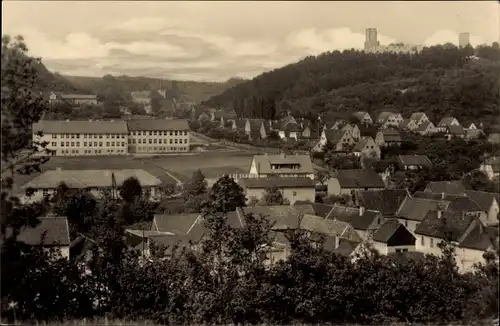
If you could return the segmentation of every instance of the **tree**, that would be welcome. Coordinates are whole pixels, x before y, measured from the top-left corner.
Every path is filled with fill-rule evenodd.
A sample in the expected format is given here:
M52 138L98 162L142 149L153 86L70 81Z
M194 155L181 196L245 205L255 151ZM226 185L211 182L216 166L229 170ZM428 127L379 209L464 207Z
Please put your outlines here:
M354 155L340 155L336 153L332 152L327 152L325 156L325 162L332 170L351 169L360 169L361 167L360 159Z
M317 170L316 173L316 179L322 184L320 185L324 185L325 183L331 176L330 172L325 170Z
M288 199L284 198L282 193L278 187L277 186L273 186L268 188L267 188L265 193L262 199L263 204L266 205L284 205L289 204Z
M209 197L209 204L218 212L222 212L224 213L237 210L236 208L245 206L246 198L242 187L235 182L233 178L232 178L227 175L225 175L217 181L213 186L210 192Z
M185 201L186 209L196 212L200 212L201 209L205 202L207 198L207 189L208 185L202 172L198 169L193 173L190 181L185 185L183 196Z
M119 192L121 197L125 202L130 203L132 202L141 196L143 191L140 183L138 179L134 177L129 177L128 179L124 180L124 181L120 188Z

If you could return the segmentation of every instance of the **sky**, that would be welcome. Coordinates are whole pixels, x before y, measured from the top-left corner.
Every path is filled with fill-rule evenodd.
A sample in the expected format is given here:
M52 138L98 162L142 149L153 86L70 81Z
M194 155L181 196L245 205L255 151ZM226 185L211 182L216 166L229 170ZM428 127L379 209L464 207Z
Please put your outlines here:
M207 81L223 81L233 77L248 78L322 52L363 47L366 28L377 28L379 41L384 45L394 42L429 45L458 42L458 33L469 32L472 45L499 41L500 19L500 5L494 1L367 2L287 1L213 1L164 1L2 1L2 34L23 35L32 56L40 57L49 70L69 75L87 76L120 75L160 77L165 79Z

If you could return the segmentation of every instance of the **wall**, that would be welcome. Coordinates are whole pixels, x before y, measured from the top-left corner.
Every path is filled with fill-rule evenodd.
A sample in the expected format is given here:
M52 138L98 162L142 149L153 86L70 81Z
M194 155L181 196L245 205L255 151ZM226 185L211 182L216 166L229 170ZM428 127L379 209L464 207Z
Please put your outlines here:
M414 252L416 249L417 248L413 245L407 245L405 246L392 246L388 247L388 253L398 252L396 251L400 250L407 250L409 252Z
M315 202L315 188L282 188L280 190L284 198L285 198L289 201L291 205L296 201L308 201ZM245 194L248 202L253 197L259 200L261 200L266 192L266 188L245 188Z
M341 194L341 191L340 184L337 178L332 178L327 181L327 191L328 195L333 195L337 196Z
M494 200L492 205L488 213L487 217L487 221L483 221L484 224L487 225L493 225L498 223L498 218L499 206L496 200Z
M190 132L182 130L154 131L143 130L141 131L129 131L129 138L128 149L130 153L150 153L173 152L185 152L189 151L190 143Z
M124 134L50 134L47 133L40 137L33 133L32 141L48 142L47 148L55 151L55 156L74 156L97 155L125 155L128 153L127 149L128 135ZM94 146L89 146L90 143Z
M398 218L398 222L403 225L416 237L415 232L416 229L420 222L416 221L409 220Z
M456 250L456 259L458 267L461 272L467 272L472 269L474 264L479 263L484 263L485 261L483 257L484 251L466 248L462 248L458 247Z
M442 240L439 238L425 236L417 234L415 235L416 239L415 251L420 252L427 254L433 254L437 256L441 256L442 252L438 245ZM424 240L423 244L422 242L422 237Z

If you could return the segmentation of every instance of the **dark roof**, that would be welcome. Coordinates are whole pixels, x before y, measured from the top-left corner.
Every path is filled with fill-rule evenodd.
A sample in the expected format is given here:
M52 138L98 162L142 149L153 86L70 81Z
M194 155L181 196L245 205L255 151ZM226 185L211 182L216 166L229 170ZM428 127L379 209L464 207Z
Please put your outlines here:
M245 178L239 179L239 184L244 188L269 188L275 186L279 188L314 188L314 183L312 179L307 177L274 177L270 178Z
M191 214L187 214L167 215L154 215L154 223L157 227L159 231L166 232L171 232L175 234L187 234L188 231L199 216L201 214L195 213Z
M466 190L462 180L453 180L449 181L440 181L432 182L432 181L428 183L425 189L426 192L437 193L441 194L442 193L453 195L465 195Z
M345 130L337 129L333 129L335 130L329 130L325 131L325 134L328 142L330 142L334 144L337 144L342 138L347 131Z
M479 206L479 207L488 212L492 205L494 200L496 200L500 205L500 194L498 193L493 193L480 191L470 190L466 190L466 195Z
M482 211L481 207L480 207L473 201L469 197L463 196L458 196L443 194L418 191L413 194L414 197L420 198L424 198L434 200L445 200L450 202L449 209L459 212L465 211L468 212L473 212Z
M356 229L363 230L367 230L370 226L380 214L380 212L368 209L364 209L363 214L360 214L360 209L358 208L345 206L335 205L333 209L326 218L329 219L334 219L345 222L349 223Z
M404 129L409 127L407 126L411 123L415 123L415 121L410 119L405 119L399 124L399 128L400 128Z
M271 206L256 206L241 208L237 208L236 213L241 221L244 219L244 214L258 214L262 216L267 216L271 222L276 222L275 226L284 225L290 228L295 227L298 223L298 218L306 214L314 215L314 211L311 205L273 205Z
M335 253L337 253L342 256L347 257L352 254L357 247L360 243L360 242L353 241L345 239L339 239L339 245L335 251Z
M415 112L413 113L412 113L409 120L419 120L425 116L425 113L421 112Z
M459 244L460 247L485 251L491 246L493 245L493 240L490 234L485 230L484 226L478 223Z
M344 170L338 170L336 178L337 178L342 188L385 188L385 185L381 177L375 171L366 169L348 169Z
M451 125L451 124L454 119L454 117L445 117L443 118L442 118L438 124L439 127L447 126Z
M300 125L301 124L293 123L289 123L285 126L284 130L288 132L300 132L302 129Z
M314 215L326 218L334 206L320 203L312 203L304 201L297 201L293 204L296 205L311 205L314 211Z
M426 131L430 124L431 126L431 123L433 127L433 125L431 121L426 121L422 123L417 127L417 131L420 132L422 132Z
M387 220L373 235L373 240L378 242L382 242L386 243L393 235L397 230L400 227L405 227L397 221L395 220Z
M463 127L459 125L450 125L448 126L447 127L448 133L457 135L464 134L465 134L465 131Z
M285 126L289 123L295 123L296 121L296 120L293 116L289 115L288 115L284 117L279 121L281 125L282 126L284 127Z
M419 155L413 154L415 155L398 155L398 162L405 166L420 166L430 168L432 167L432 163L426 155Z
M264 122L264 120L260 119L247 119L250 125L250 129L253 131L260 131L260 129L262 126Z
M362 190L356 191L356 197L359 205L363 205L365 208L379 211L385 216L393 216L398 210L401 204L405 198L408 194L407 190L403 189L385 189L381 190Z
M441 217L439 219L437 211L429 211L424 219L417 227L415 231L416 234L439 238L443 239L447 233L452 241L457 241L464 233L475 218L476 217L453 211L449 211L443 212Z
M144 130L149 131L161 131L182 130L186 131L190 129L187 120L183 119L140 119L136 120L131 120L127 121L128 131L142 131Z
M23 242L28 245L40 245L42 237L44 234L43 246L50 246L56 245L65 246L69 246L70 242L68 222L66 217L40 217L39 219L40 223L33 228L29 227L22 228L17 238L17 241Z
M375 232L373 236L373 240L377 242L385 243L389 246L415 245L415 238L406 227L401 224L396 220L388 220Z
M93 121L87 120L83 121L67 120L58 121L46 120L42 120L33 124L33 132L37 132L41 131L45 134L128 134L128 131L126 122L122 120L105 120Z
M157 246L164 247L166 254L171 254L176 246L180 249L182 248L186 248L190 246L190 238L186 235L153 235L149 237L150 242L149 243Z
M414 221L420 221L424 220L426 216L429 211L446 210L451 202L442 200L432 200L424 198L419 198L407 196L402 202L400 207L396 213L396 217Z
M377 146L374 141L372 137L368 136L364 136L357 142L353 149L353 151L361 152L362 151L365 149L365 146L371 143L373 147Z

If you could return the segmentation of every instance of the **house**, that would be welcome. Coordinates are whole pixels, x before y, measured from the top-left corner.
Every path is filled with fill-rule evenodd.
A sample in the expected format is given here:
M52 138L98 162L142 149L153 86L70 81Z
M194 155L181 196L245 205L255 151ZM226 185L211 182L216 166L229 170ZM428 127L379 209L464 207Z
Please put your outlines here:
M355 112L353 115L360 123L365 124L372 124L373 122L372 118L371 117L368 113L369 112L361 111L357 111L359 112Z
M413 197L418 198L424 198L432 200L444 200L449 202L448 209L455 212L463 213L477 217L481 220L486 220L487 218L486 212L477 204L470 198L466 196L458 196L450 195L443 193L440 194L418 191L413 194Z
M302 131L300 124L296 123L288 123L284 128L284 129L279 131L280 138L285 139L293 139L297 141L300 138Z
M393 252L404 252L415 251L415 245L416 239L410 231L396 220L389 220L384 222L373 235L372 242L373 240L373 247L381 254L386 255Z
M151 96L150 91L132 91L130 94L133 102L144 106L147 105L149 105L151 101Z
M243 178L238 180L244 191L248 202L254 198L259 201L262 200L267 190L272 187L277 187L282 194L283 198L287 199L289 203L293 205L297 200L315 202L315 188L314 181L308 177L298 177L294 178L282 177L271 177L267 178Z
M415 112L410 116L410 120L415 122L416 126L420 126L423 123L429 121L428 117L427 116L424 112Z
M500 169L500 158L496 156L494 157L490 157L484 160L481 164L479 168L479 171L481 171L486 174L489 179L491 180L495 179L499 177Z
M387 129L379 130L376 135L375 141L379 147L387 146L398 146L402 143L402 139L400 134L398 130L388 128L390 129Z
M384 189L382 190L359 190L355 192L355 203L357 207L362 206L368 209L372 210L379 211L385 219L395 218L396 213L399 209L400 205L409 194L408 190L404 189Z
M330 126L326 128L332 130L337 130L342 128L347 122L345 120L341 119L337 120Z
M341 129L341 130L350 132L354 140L356 141L360 139L361 135L359 127L357 125L345 124Z
M308 201L294 201L296 202L292 205L310 205L314 211L314 216L319 216L323 218L326 218L334 206L321 203L312 202Z
M253 177L268 177L274 175L282 177L308 177L314 181L314 171L311 159L309 155L286 155L283 153L276 155L270 155L266 154L260 155L254 155L252 161L249 174Z
M500 144L500 132L490 132L488 136L488 142L492 143L493 144Z
M465 132L465 138L467 141L477 139L484 135L484 133L482 129L466 129Z
M404 119L398 126L400 130L409 131L413 132L413 131L417 130L418 126L415 120L408 119Z
M428 183L424 191L431 193L445 194L459 196L466 196L466 189L464 184L462 180L452 180L450 181L432 181Z
M241 130L247 132L245 131L247 124L247 119L238 118L230 121L232 122L231 129L235 131L237 130Z
M68 222L66 217L54 216L48 217L38 217L39 222L35 227L27 226L22 227L18 236L17 237L17 242L22 242L28 246L32 246L58 250L64 258L70 259L70 253L69 249L70 243L70 239ZM7 235L9 235L11 231L7 230Z
M382 179L375 171L368 169L352 169L350 170L338 170L336 176L327 181L327 189L328 195L333 195L337 196L342 195L351 195L357 190L381 190L385 188L385 185Z
M492 193L480 191L470 190L465 191L467 197L468 197L481 208L481 210L487 212L483 219L480 218L481 222L486 226L493 225L498 225L499 221L498 220L499 209L500 197L500 193Z
M417 127L416 132L421 135L424 136L430 135L436 132L436 129L434 125L431 121L427 121L425 122L424 122Z
M246 119L245 127L244 129L246 134L253 139L257 137L263 139L267 138L266 129L264 125L264 120L260 119Z
M360 139L356 144L353 149L353 154L360 157L376 158L378 161L380 158L381 152L380 148L375 142L372 137L366 136Z
M419 198L407 196L403 201L395 215L399 222L405 226L408 230L414 234L414 232L420 223L424 220L427 215L428 211L443 211L447 210L450 203L449 201L441 200L432 200L424 198Z
M440 130L444 131L446 127L453 126L460 126L460 124L456 118L452 117L445 117L441 119L437 126L437 128L442 129Z
M335 130L323 130L319 141L312 151L322 151L325 145L328 143L332 144L335 151L343 151L355 144L355 141L351 134L348 130Z
M369 240L371 236L384 222L384 220L380 212L366 209L363 207L358 207L360 208L345 206L336 204L333 209L326 218L328 220L335 220L348 223L352 226L362 240Z
M398 155L397 163L399 168L402 170L414 170L431 169L432 167L432 163L429 158L425 155L418 155L414 154L416 155Z
M49 96L49 104L61 103L62 102L68 103L74 105L79 105L83 104L90 105L97 105L98 103L96 95L90 94L66 94L58 92L52 92Z
M387 112L381 112L377 120L377 123L380 124L382 129L393 127L397 128L399 125L403 120L402 114L393 112L389 112L385 111Z
M190 128L187 120L183 119L137 119L127 121L128 137L128 149L129 153L155 153L188 152L190 148Z
M462 126L458 125L452 125L445 127L445 137L449 140L452 138L456 137L457 138L465 138L466 132L464 128Z
M115 182L117 190L127 178L133 177L137 178L141 185L143 190L147 190L153 200L158 198L159 194L159 188L162 183L159 179L147 172L141 169L103 170L64 170L58 169L44 172L22 186L22 189L26 191L26 195L20 197L25 202L37 202L48 196L52 195L60 184L63 183L70 189L80 189L88 191L93 195L97 197L102 196L102 190L112 190Z
M296 124L297 122L297 121L292 115L288 115L284 117L279 120L281 126L285 127L287 124L292 123Z
M476 130L478 129L474 123L472 121L468 127L465 127L466 130Z
M205 122L210 121L210 115L205 112L202 112L198 115L197 120L201 122Z
M498 242L498 228L486 227L477 222L473 224L471 229L466 231L466 234L460 242L455 250L456 254L456 260L460 271L465 272L471 271L476 263L485 263L484 254L495 249L495 243Z

